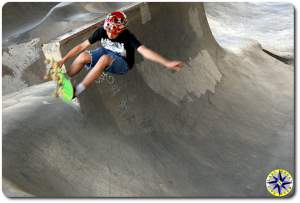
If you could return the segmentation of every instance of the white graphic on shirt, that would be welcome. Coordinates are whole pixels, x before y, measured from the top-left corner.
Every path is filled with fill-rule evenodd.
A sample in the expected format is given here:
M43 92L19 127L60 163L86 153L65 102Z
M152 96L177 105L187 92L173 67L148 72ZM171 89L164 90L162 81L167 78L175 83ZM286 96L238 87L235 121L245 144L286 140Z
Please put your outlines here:
M112 42L111 40L102 38L101 41L102 46L107 49L109 50L117 53L124 57L126 57L126 50L124 46L124 43L116 42Z

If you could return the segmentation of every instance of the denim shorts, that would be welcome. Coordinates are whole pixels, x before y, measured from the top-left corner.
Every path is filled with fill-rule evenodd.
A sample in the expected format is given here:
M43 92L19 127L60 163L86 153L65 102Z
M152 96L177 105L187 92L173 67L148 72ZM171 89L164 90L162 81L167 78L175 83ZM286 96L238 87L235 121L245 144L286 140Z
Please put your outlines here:
M96 64L100 58L101 56L106 55L110 56L112 58L112 62L111 65L106 68L105 68L104 72L110 72L108 73L118 74L123 75L121 74L126 74L128 71L129 70L128 65L124 58L118 54L102 47L100 48L96 48L98 49L88 51L91 57L91 63L86 64L85 67L87 70L91 70Z

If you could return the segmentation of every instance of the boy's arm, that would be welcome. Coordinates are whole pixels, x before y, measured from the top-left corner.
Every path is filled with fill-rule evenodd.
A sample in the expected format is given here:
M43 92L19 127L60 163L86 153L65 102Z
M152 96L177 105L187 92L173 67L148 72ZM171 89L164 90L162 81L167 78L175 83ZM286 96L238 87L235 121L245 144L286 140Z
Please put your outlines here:
M86 49L91 45L89 41L90 40L86 40L84 41L73 48L59 61L57 62L61 65L62 65L69 59L75 56L82 51Z
M148 48L143 45L140 45L137 50L143 57L147 59L158 63L168 68L168 69L172 69L178 71L179 71L182 66L182 62L180 61L174 60L176 61L172 61L165 58L159 54Z

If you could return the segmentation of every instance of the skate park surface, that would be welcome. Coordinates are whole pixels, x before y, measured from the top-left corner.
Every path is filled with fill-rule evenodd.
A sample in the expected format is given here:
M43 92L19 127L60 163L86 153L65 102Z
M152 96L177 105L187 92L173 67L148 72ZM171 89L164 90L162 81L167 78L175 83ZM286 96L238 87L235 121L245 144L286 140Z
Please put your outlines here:
M167 57L184 61L184 66L181 71L174 73L152 62L147 61L136 53L136 66L125 76L113 76L112 80L99 79L79 97L79 106L75 104L68 105L53 97L54 84L50 82L32 86L20 91L3 96L2 105L3 191L6 196L15 197L31 196L42 197L271 197L266 189L265 182L268 173L277 168L283 168L294 174L294 71L292 66L284 63L264 52L260 44L256 42L252 42L238 53L231 52L221 47L214 38L207 21L203 3L138 3L125 10L129 20L129 29L147 46ZM61 53L65 53L88 36L90 33L70 32L65 40L53 39L61 42ZM75 80L79 82L86 73L84 69Z

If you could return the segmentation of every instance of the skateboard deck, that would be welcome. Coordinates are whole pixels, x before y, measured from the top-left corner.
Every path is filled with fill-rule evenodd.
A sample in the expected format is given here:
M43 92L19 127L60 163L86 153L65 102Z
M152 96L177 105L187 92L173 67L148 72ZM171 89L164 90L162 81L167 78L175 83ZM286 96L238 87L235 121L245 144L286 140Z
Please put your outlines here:
M45 80L51 79L52 80L57 84L56 89L54 93L55 97L58 97L63 101L67 103L69 103L72 101L74 92L73 87L71 81L63 69L56 61L48 59L47 60L46 58L45 63L47 66L47 71L45 76L44 77Z

